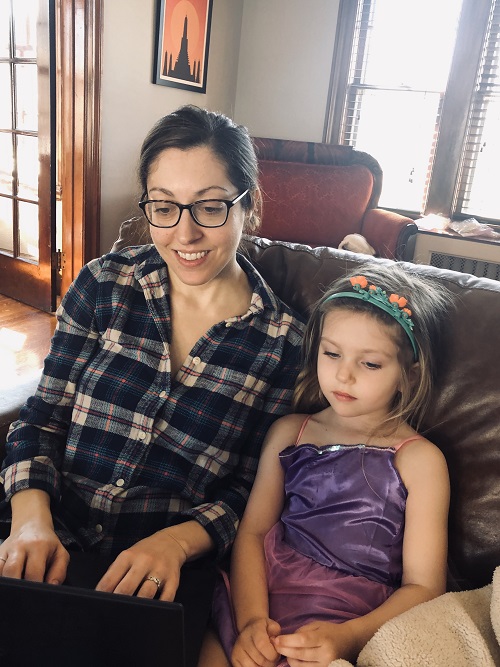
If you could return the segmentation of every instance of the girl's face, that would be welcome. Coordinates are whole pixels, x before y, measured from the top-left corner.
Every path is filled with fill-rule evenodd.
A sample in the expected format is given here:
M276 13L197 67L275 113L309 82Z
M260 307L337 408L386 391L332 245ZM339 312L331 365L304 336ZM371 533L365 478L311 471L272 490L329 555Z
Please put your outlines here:
M384 419L390 410L394 397L400 386L401 378L401 368L398 358L398 350L391 328L366 313L356 313L346 309L338 308L325 315L321 338L317 366L319 384L324 395L337 415L344 417L362 417L373 418L375 423Z
M213 280L227 279L235 275L238 270L236 255L247 213L239 202L230 208L225 226L214 228L203 228L194 221L188 210L184 210L178 224L170 228L160 228L149 225L152 239L159 253L168 265L171 279L186 285L196 286L205 285ZM189 204L202 199L216 199L233 200L240 193L228 178L226 167L208 146L200 146L185 150L173 148L164 150L153 164L148 177L148 199L170 200L182 204Z

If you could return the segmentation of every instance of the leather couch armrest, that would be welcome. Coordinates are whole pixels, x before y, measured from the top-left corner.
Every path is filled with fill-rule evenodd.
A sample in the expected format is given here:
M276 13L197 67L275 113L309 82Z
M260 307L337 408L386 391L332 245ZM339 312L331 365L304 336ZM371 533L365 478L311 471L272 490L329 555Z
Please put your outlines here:
M382 257L401 260L406 258L404 254L406 246L410 237L417 233L418 228L412 219L394 212L378 208L376 209L370 209L366 212L362 222L361 233L374 248L378 255Z
M16 384L0 392L0 462L5 457L5 443L10 424L18 418L19 412L29 397L35 393L39 380L39 375L26 381Z

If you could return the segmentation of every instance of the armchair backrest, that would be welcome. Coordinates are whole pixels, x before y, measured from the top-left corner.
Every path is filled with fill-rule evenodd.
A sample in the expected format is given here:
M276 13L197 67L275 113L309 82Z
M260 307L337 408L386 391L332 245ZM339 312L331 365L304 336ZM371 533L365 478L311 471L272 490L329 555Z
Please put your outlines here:
M259 161L260 181L263 197L262 225L258 232L259 236L275 240L282 240L317 246L323 245L335 247L349 234L362 234L381 255L392 258L400 255L410 234L417 230L411 219L385 211L373 218L367 213L377 207L382 187L382 170L377 160L367 153L356 150L349 146L255 137L253 139Z

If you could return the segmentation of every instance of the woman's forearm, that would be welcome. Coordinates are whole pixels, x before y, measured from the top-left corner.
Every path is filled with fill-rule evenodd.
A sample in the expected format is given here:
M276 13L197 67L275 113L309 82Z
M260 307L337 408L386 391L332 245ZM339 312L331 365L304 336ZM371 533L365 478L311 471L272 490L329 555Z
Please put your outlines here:
M23 525L29 522L39 522L52 529L53 529L53 520L50 508L50 495L44 491L37 489L25 489L14 494L11 499L12 519L12 530L13 532Z
M186 561L194 560L208 553L214 549L214 542L202 525L196 521L192 520L167 528L160 532L165 535L167 539L175 542L184 553Z

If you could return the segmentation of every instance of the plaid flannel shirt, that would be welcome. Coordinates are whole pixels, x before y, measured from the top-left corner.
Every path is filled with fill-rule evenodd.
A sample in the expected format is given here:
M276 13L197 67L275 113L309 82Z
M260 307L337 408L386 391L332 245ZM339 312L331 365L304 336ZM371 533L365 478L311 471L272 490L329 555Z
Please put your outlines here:
M255 269L239 254L238 261L248 276L253 292L249 312L214 325L197 343L175 377L170 376L169 343L171 330L167 268L153 245L130 248L92 261L84 267L64 298L58 312L58 323L36 395L28 400L8 436L7 453L0 475L4 488L4 509L14 493L27 488L41 489L49 493L57 530L65 545L77 544L83 549L115 554L166 526L193 518L205 527L215 543L220 557L231 545L254 479L263 438L272 421L288 411L298 369L303 324L296 314L273 294Z

